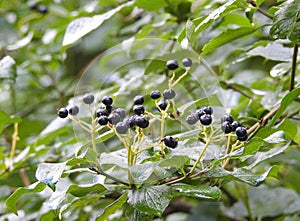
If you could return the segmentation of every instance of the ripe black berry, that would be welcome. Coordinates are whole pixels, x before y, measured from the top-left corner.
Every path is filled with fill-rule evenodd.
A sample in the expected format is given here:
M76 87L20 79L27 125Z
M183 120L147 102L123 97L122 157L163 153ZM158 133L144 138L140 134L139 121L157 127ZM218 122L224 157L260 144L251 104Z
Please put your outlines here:
M155 90L150 93L150 97L153 99L157 99L161 97L161 93L157 90Z
M108 117L104 115L100 116L98 119L98 123L102 126L107 124L108 122Z
M191 67L192 65L192 60L189 58L184 58L182 61L183 66L186 67Z
M164 140L164 144L169 147L172 148L176 148L178 144L178 141L172 137L170 136L166 137Z
M227 114L223 115L221 119L221 123L222 123L226 121L231 122L229 123L233 123L234 119L233 118L230 114Z
M124 122L118 122L115 128L118 133L121 134L126 134L128 130L128 125Z
M58 111L58 116L61 118L66 118L68 115L68 110L65 108L60 108Z
M130 116L127 120L126 118L126 121L125 121L127 125L131 128L135 126L136 126L135 119L137 116L138 115L132 115L134 116Z
M34 3L30 5L30 8L33 10L37 10L38 6L38 4L36 3Z
M166 110L166 109L168 105L168 101L167 101L163 99L161 100L157 103L157 104L161 111L162 110Z
M170 70L174 70L178 68L178 62L175 60L168 60L166 64L166 65L169 71Z
M211 115L207 114L205 114L201 116L200 119L201 124L206 126L211 124L212 123L212 119Z
M244 127L240 126L241 127L236 128L236 132L237 138L238 140L243 141L247 140L248 136L247 131Z
M208 106L202 108L205 113L210 115L214 112L213 111L212 107Z
M47 6L43 5L39 5L39 7L38 5L36 9L39 13L43 14L45 14L49 11L48 10Z
M186 122L191 125L195 124L199 119L197 114L190 114L192 115L188 115L186 119Z
M113 108L111 105L106 105L105 108L108 112L110 114L112 112Z
M196 111L196 112L198 115L199 119L201 119L199 118L205 114L205 113L203 109L204 108L201 108Z
M119 114L115 113L111 113L108 117L108 121L112 124L114 125L121 121L121 116L120 118Z
M69 114L73 115L77 115L79 112L79 107L78 106L74 106L69 109Z
M164 90L164 91L163 95L165 99L173 99L176 95L175 91L172 89L168 89Z
M141 128L145 128L149 126L149 121L145 118L140 116L136 116L134 119L134 123L139 127Z
M140 95L136 95L138 96L135 96L133 100L135 105L142 105L144 102L144 97Z
M122 120L125 119L126 115L126 111L122 108L118 108L113 111L118 114L121 118Z
M231 124L229 123L231 122L226 121L222 123L221 126L222 131L226 134L228 134L232 132L233 130L233 128Z
M234 121L231 125L232 126L232 130L233 132L237 130L235 129L241 126L241 125L238 121Z
M133 108L134 113L138 115L144 114L145 110L145 108L141 105L135 105Z
M84 96L83 101L85 104L92 104L94 101L94 95L90 94L88 94Z
M102 103L107 106L108 106L112 105L113 101L113 99L109 96L105 96L104 98L103 96Z
M97 109L96 111L96 115L97 117L104 116L108 116L109 114L107 110L102 108L101 109Z

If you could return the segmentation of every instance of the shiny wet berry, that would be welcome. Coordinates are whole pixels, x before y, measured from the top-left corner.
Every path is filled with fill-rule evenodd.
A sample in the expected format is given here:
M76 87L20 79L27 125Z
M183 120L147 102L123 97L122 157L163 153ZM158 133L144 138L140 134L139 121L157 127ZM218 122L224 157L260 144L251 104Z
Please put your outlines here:
M105 109L101 108L96 110L96 115L97 117L104 116L108 116L109 114L109 112Z
M119 114L115 113L111 113L108 117L108 121L112 124L115 125L119 122L121 121L121 116L120 118Z
M226 121L231 122L229 123L233 123L234 119L233 118L230 114L227 114L223 115L221 119L221 123L222 123Z
M102 126L106 125L108 122L108 117L104 115L100 116L98 119L98 123Z
M232 125L232 130L233 132L237 130L235 129L241 126L241 125L238 121L234 121L231 125Z
M116 125L115 130L116 128L116 131L120 134L126 134L128 130L128 125L124 122L118 122Z
M201 124L206 126L211 124L212 123L212 119L211 115L207 114L205 114L201 116L200 119Z
M65 108L60 108L58 111L58 116L61 118L66 118L68 115L68 110Z
M246 141L248 137L247 131L244 127L240 126L237 128L236 127L236 131L237 139L241 141Z
M165 99L173 99L176 95L175 91L172 89L168 89L164 90L164 91L163 95Z
M88 94L83 97L83 102L86 104L92 104L94 101L94 95L90 94Z
M105 96L104 98L103 96L102 103L107 106L108 106L112 105L113 101L113 99L109 96Z
M204 108L198 108L200 109L196 110L196 112L200 120L200 117L204 115L205 113L203 109Z
M169 71L170 70L174 70L178 68L178 62L175 60L168 60L166 64L166 65Z
M229 123L231 122L226 121L222 123L221 126L222 131L226 134L228 134L232 132L233 130L233 128L231 124Z
M166 110L166 109L168 105L168 101L167 101L163 99L161 100L157 103L157 104L161 111L162 110Z
M72 115L77 115L79 112L79 107L78 106L74 106L69 109L69 114Z
M49 11L48 10L47 6L43 5L39 5L39 7L38 5L36 9L39 13L43 14L45 14Z
M138 96L135 96L133 100L135 105L142 105L144 102L144 97L140 95L136 95Z
M161 93L157 90L155 90L150 93L150 97L155 100L156 99L160 98L161 97Z
M135 125L136 125L141 128L145 128L149 126L149 121L145 118L140 116L136 116L134 120Z
M125 120L126 114L126 113L125 109L121 108L118 108L113 111L118 114L119 114L119 115L123 121L124 118Z
M134 113L138 115L140 115L144 114L145 110L145 108L141 105L135 105L133 108Z
M191 67L192 65L192 60L189 58L184 58L182 61L183 66L186 67Z
M199 119L197 114L195 112L194 114L188 115L186 119L186 122L191 125L196 124Z
M110 114L112 112L113 108L111 105L106 105L105 108L108 112Z
M137 116L138 115L134 115L132 116L131 116L127 119L126 119L125 123L131 128L135 126L136 126L135 119Z
M168 147L172 148L176 148L178 144L178 141L174 138L172 136L168 136L164 138L164 144Z
M205 113L211 115L213 114L213 110L212 107L208 106L206 106L202 108Z

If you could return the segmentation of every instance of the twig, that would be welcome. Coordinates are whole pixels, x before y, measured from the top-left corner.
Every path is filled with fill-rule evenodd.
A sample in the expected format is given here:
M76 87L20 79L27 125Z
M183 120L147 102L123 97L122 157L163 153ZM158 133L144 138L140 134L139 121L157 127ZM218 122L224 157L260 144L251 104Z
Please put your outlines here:
M13 159L15 152L16 148L16 144L19 139L18 134L18 123L15 123L14 126L14 132L12 136L12 141L10 154L9 163L9 167L11 170L13 163Z
M294 89L295 79L296 70L297 62L298 49L298 45L296 43L294 46L293 56L292 65L291 77L290 84L290 89L288 90L292 91Z
M220 82L226 85L225 86L228 88L226 89L232 89L232 90L237 92L241 94L250 99L253 99L253 97L243 91L231 84L224 81Z

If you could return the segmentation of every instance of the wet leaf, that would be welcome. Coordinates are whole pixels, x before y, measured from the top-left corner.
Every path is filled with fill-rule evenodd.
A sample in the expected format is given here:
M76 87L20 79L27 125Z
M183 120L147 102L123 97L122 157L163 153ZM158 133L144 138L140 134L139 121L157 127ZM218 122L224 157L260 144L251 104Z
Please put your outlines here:
M61 176L65 168L66 164L64 163L40 163L38 167L36 173L36 178L41 182L47 184L55 184Z

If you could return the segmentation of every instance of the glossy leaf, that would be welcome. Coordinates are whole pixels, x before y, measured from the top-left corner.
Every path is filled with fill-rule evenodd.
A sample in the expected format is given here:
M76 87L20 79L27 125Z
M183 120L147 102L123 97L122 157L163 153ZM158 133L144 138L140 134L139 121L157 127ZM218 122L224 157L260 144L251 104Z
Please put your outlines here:
M47 185L41 182L36 182L27 187L22 187L17 189L6 201L6 207L11 211L16 214L17 214L17 212L16 205L19 198L23 195L31 193L35 193L40 192L44 190L46 186Z
M15 80L16 76L16 63L13 58L9 56L4 56L0 61L0 80L3 79L8 79Z
M124 194L121 196L115 201L111 204L106 207L105 208L103 214L97 217L96 220L97 221L106 221L110 215L116 213L117 211L117 210L121 209L124 204L125 203L126 203L128 196L127 198L127 194Z
M10 124L19 123L21 122L21 118L17 116L10 116L4 112L0 110L0 133L2 133L3 129L6 124Z
M128 193L128 203L140 211L146 213L150 215L155 215L160 216L165 209L168 205L171 199L170 188L170 187L163 185L159 185L161 186L143 186L142 188L135 190L130 190Z
M150 1L146 0L136 0L135 5L148 11L153 11L158 10L165 7L166 5L167 7L167 3L163 0L154 0Z
M52 184L56 183L61 176L65 168L66 164L64 163L40 163L38 167L36 173L36 178L41 182L47 184Z
M200 199L207 200L219 200L221 197L221 191L218 187L202 186L197 186L186 184L175 184L171 186L172 191L176 193L172 193L176 196L187 196Z
M73 196L80 197L86 196L88 194L92 192L95 193L100 193L106 191L106 188L102 185L98 183L91 183L93 184L78 185L74 184L70 185L67 191L67 193L69 193L73 195Z

